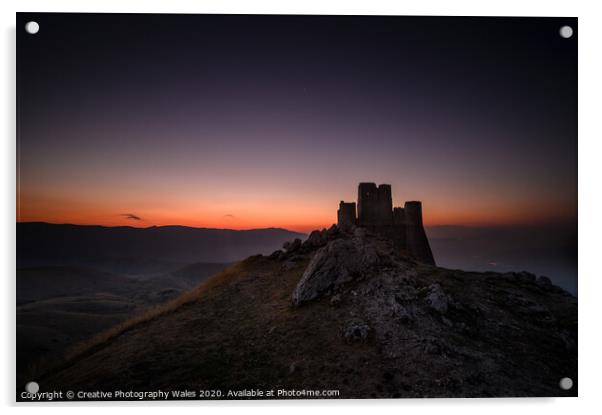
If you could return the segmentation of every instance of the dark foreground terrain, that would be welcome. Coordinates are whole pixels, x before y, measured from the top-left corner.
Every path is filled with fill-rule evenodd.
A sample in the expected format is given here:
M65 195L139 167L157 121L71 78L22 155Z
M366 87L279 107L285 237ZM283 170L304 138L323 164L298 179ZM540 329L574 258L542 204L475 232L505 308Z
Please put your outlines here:
M136 278L87 268L65 267L36 267L17 269L17 382L27 381L30 373L52 364L74 345L154 306L172 299L189 290L214 274L226 268L229 264L199 263L189 265L161 275L148 278Z
M577 299L546 279L525 272L504 274L465 272L422 265L392 251L390 244L366 233L362 228L346 234L335 228L314 233L302 244L300 240L269 256L255 256L238 263L176 299L123 323L75 350L64 362L37 375L42 391L57 390L113 391L119 389L146 391L160 389L218 390L267 389L339 389L341 398L541 396L577 396ZM571 377L576 385L567 392L559 388L560 378Z
M232 263L256 253L270 253L288 239L306 236L298 233L276 228L244 230L193 228L181 226L168 226L143 228L91 226L31 222L17 224L17 382L21 384L29 379L31 375L54 363L75 345L134 316L143 314L148 308L164 303L190 290L209 277L221 271Z

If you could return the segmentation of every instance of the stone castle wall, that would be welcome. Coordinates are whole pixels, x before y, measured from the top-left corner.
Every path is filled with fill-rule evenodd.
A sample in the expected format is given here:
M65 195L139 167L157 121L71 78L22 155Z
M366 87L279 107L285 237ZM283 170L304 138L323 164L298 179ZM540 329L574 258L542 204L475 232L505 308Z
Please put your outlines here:
M392 211L393 208L392 203L391 186L384 184L377 187L375 183L360 183L358 187L358 226L388 226L393 224Z
M423 226L422 215L422 204L418 201L405 202L404 208L406 225L405 223L406 245L406 249L410 255L421 260L426 263L436 264Z
M374 183L360 183L358 187L357 216L355 203L340 202L337 214L338 226L342 229L350 229L353 225L362 227L391 240L398 249L422 262L435 265L435 263L423 225L422 218L422 207L421 202L417 201L406 202L403 208L399 207L393 207L391 186L387 184L382 184L378 186Z
M356 203L348 203L341 201L339 205L339 209L337 213L338 226L343 229L349 229L356 225Z

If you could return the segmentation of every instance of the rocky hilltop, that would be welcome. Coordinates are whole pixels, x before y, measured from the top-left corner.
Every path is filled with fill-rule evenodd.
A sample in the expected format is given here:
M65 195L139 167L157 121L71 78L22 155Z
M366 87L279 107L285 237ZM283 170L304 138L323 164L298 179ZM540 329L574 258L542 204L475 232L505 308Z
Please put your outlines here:
M338 389L342 398L538 396L577 396L577 299L548 280L528 273L477 273L445 269L421 263L403 255L389 241L363 228L333 228L312 232L304 242L297 238L269 256L253 256L231 267L175 301L119 327L72 353L65 363L38 377L42 389L109 390L126 387L135 390L172 389L176 388L234 390L249 388L280 389ZM566 392L558 386L563 377L571 377L576 385Z

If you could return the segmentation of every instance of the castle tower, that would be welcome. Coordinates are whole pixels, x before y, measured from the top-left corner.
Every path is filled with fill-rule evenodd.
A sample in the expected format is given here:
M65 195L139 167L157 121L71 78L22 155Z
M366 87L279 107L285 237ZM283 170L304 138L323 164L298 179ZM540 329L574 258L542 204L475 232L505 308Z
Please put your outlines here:
M377 187L375 183L360 183L358 187L358 202L357 209L358 219L357 221L359 226L383 226L392 225L393 221L392 206L391 186L387 184L382 184Z
M400 252L426 264L436 265L422 222L422 206L420 201L410 201L405 203L404 207L397 207L393 208L391 186L387 184L376 185L375 183L365 182L358 185L357 217L356 213L356 204L341 201L337 212L338 226L344 230L349 230L354 226L364 227L372 233L391 241L394 248Z
M393 207L393 225L398 226L405 226L406 223L405 212L404 208L399 207L395 207L394 209Z
M338 227L346 231L356 225L356 203L347 203L341 200L337 213Z
M424 230L422 218L422 206L420 201L410 201L405 203L404 209L405 213L406 245L406 249L409 254L419 260L428 264L435 265L435 261L430 247L428 239Z

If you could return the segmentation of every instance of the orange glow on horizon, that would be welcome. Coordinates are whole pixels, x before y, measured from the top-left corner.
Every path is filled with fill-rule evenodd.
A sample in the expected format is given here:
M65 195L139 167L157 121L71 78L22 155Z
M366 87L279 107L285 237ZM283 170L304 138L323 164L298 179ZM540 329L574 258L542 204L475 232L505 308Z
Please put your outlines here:
M306 233L316 229L328 228L336 222L337 200L311 203L298 200L276 200L269 202L259 199L235 203L217 201L212 204L201 204L192 201L176 200L161 203L148 201L136 204L136 208L121 208L122 204L105 199L102 203L83 200L74 201L67 198L44 197L19 194L17 212L17 222L30 222L34 221L88 225L145 227L175 225L195 227L233 229L238 230L264 228L281 228ZM506 206L502 209L481 205L472 207L464 205L453 206L442 202L436 204L423 201L423 218L425 226L453 225L466 226L494 226L538 224L559 222L566 223L568 218L576 218L576 208L559 205L552 209L543 212L536 206L522 205ZM129 218L129 214L139 217L140 221Z

